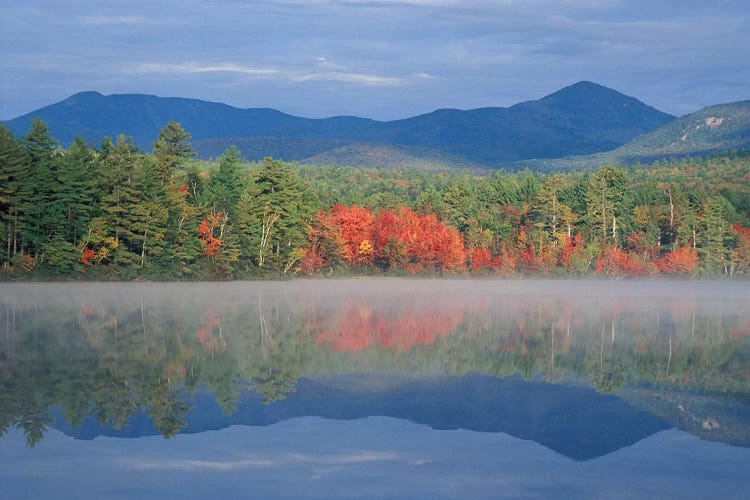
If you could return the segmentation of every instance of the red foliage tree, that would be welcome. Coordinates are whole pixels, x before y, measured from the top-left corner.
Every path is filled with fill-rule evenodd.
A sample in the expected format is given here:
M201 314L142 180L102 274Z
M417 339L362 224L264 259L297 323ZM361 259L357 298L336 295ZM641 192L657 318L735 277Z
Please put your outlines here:
M628 275L631 276L641 276L648 273L648 269L641 263L636 260L627 252L615 246L606 246L601 253L597 261L596 269L596 273L605 275L614 276Z
M89 266L93 265L92 259L96 256L96 252L92 249L88 248L84 248L81 253L79 260L83 265Z
M688 244L664 255L660 258L655 260L654 264L658 270L665 273L686 274L692 273L697 267L699 262L697 252Z
M447 227L433 214L421 216L408 207L399 207L394 210L387 210L380 213L375 220L373 227L374 256L390 268L404 268L414 272L424 269L447 271L460 271L464 269L466 256L462 237L455 229Z
M626 238L627 248L636 254L641 255L646 259L652 259L657 255L659 248L652 246L648 243L646 234L642 231L632 231L630 235Z
M332 207L328 215L332 222L338 229L341 240L340 252L344 261L351 265L372 265L374 260L374 249L371 240L375 217L371 210L367 208L359 207L355 204L350 207L339 205Z
M221 211L208 216L200 222L197 232L200 240L203 253L203 255L211 257L215 256L219 252L222 242L221 240L214 235L219 232L221 227L224 223L225 217Z
M736 242L735 247L732 251L732 261L735 273L747 273L750 269L750 228L744 227L738 223L733 225L731 228L736 237Z
M541 259L537 256L534 243L530 242L528 247L521 252L520 259L521 265L524 269L532 271L537 269L541 263Z
M487 270L492 267L492 258L490 253L488 249L484 248L476 248L471 252L470 256L471 270L476 273Z
M583 237L579 232L573 238L566 236L559 256L559 264L568 272L574 272L579 266L581 259L585 258L584 251L584 241Z

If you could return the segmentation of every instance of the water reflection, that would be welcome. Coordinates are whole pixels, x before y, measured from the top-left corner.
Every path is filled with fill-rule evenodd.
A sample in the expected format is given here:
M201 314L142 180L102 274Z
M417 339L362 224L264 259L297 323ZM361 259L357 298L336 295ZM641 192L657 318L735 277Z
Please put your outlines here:
M750 446L750 340L750 311L746 306L747 283L664 283L432 281L347 280L282 283L174 284L90 284L4 285L0 297L0 431L18 426L33 447L51 424L73 430L94 419L101 428L122 429L145 417L155 431L169 438L185 428L193 431L249 421L232 419L256 399L253 414L263 416L261 401L267 405L291 395L301 379L305 390L269 407L277 420L306 413L345 419L382 413L432 425L509 432L542 442L562 415L582 424L613 425L613 418L641 422L643 431L628 434L612 446L622 446L659 429L675 425L703 438ZM528 409L503 420L497 412L547 404L549 418L530 428ZM549 437L547 445L573 456L576 449L595 455L607 452L579 441L556 443ZM601 411L614 400L572 395L586 385L601 394L617 393L616 401L628 405ZM224 415L212 413L201 400L209 392ZM303 412L316 404L332 411ZM571 413L573 407L587 409L585 415Z

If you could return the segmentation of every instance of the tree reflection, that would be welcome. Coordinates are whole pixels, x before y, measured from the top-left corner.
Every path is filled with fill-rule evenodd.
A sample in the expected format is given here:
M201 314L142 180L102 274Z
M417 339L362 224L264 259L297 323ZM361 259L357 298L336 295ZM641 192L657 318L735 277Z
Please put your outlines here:
M138 294L120 296L119 291L93 296L33 295L23 290L0 295L0 434L15 426L22 430L30 446L36 444L53 421L48 408L59 407L68 423L74 426L91 416L103 425L122 429L137 413L147 414L160 434L171 438L186 426L197 391L210 390L226 415L236 411L242 390L253 389L269 404L294 390L300 376L360 372L435 373L461 374L476 372L500 377L514 375L556 383L582 377L599 392L612 393L640 385L734 395L747 400L750 390L750 314L740 301L720 304L681 299L654 301L626 298L504 295L496 293L428 291L382 295L346 290L316 294L294 292L295 288L278 286L265 292L239 293L221 302L210 293L191 288L177 296L140 289Z

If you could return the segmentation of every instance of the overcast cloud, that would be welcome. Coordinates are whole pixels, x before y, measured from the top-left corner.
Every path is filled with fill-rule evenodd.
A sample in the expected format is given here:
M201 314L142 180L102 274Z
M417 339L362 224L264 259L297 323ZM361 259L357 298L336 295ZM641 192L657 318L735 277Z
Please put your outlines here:
M685 0L369 0L255 1L251 0L111 1L0 0L0 119L9 119L87 89L105 93L137 93L200 98L242 107L271 107L297 115L317 117L345 114L387 119L406 117L444 107L467 108L508 105L540 97L580 80L591 80L633 96L664 111L679 115L716 103L750 99L750 11L745 0L701 1Z

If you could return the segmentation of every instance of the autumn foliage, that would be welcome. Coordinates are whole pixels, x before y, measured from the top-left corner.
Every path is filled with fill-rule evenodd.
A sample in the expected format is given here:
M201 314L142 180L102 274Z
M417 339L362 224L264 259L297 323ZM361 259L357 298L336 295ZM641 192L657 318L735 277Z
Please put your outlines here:
M203 254L205 256L213 257L218 253L222 243L221 239L214 236L221 233L219 231L224 219L224 214L220 212L208 216L200 222L198 229L198 236L200 240Z
M354 300L350 300L342 306L337 315L321 324L308 325L316 336L318 345L325 346L334 352L354 352L374 347L378 347L400 351L407 351L421 345L426 346L432 345L440 338L451 334L461 322L464 312L462 305L458 302L449 307L440 307L432 303L410 303L385 307Z
M376 216L371 210L354 205L350 207L336 205L328 213L320 212L308 232L309 245L301 264L301 271L310 272L340 263L352 266L371 266L376 264L385 269L401 269L413 272L429 270L460 272L465 269L466 253L461 235L438 220L434 214L420 215L407 207L383 211Z
M750 228L741 226L740 224L735 224L731 226L732 231L736 238L735 248L732 251L732 261L737 271L746 272L750 267Z
M631 253L614 246L606 246L597 261L596 268L596 273L609 276L621 276L625 275L632 276L641 276L649 274L649 267L643 263L638 261Z
M695 271L698 265L698 256L696 251L689 245L685 245L674 250L655 260L654 263L658 270L664 273L685 274L689 274Z
M509 275L526 272L544 275L555 273L579 274L587 271L594 262L596 274L613 277L654 275L658 273L689 275L697 272L699 261L698 252L689 244L667 251L657 246L643 232L633 231L627 238L623 247L602 242L589 246L580 232L572 236L559 232L556 238L539 238L540 232L529 233L522 226L515 235L494 245L467 247L461 234L434 214L420 214L408 207L402 206L375 213L366 207L335 205L328 212L322 211L315 216L308 229L308 244L297 268L302 273L310 274L341 266L352 268L376 268L382 270L403 270L414 273L425 272L441 272ZM731 260L739 271L750 265L750 229L737 225L732 227L737 242ZM202 234L208 235L209 226L202 223ZM206 235L206 252L213 250ZM482 243L474 236L470 244Z

